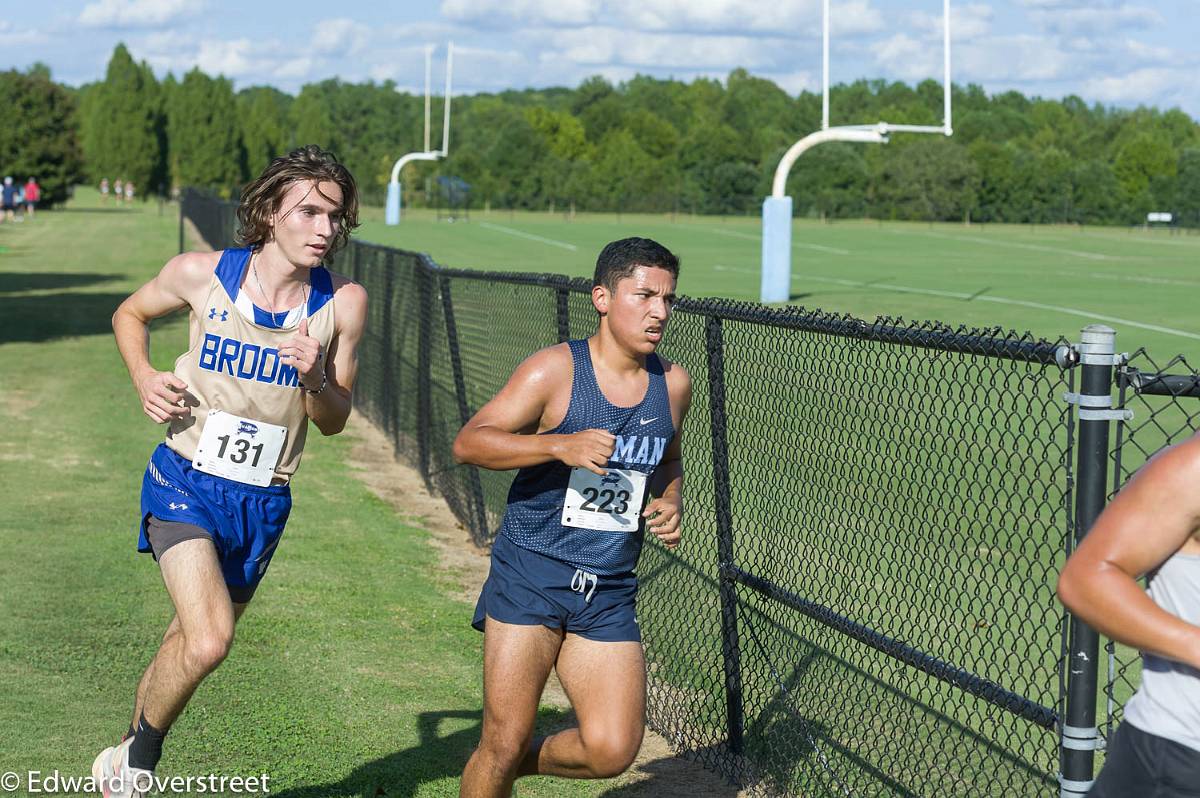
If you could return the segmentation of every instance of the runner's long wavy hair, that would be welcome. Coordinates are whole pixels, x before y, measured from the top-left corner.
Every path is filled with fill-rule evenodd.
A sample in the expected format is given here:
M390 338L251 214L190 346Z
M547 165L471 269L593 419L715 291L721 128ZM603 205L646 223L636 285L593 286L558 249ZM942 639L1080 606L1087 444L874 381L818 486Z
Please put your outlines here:
M342 190L342 202L338 214L338 230L329 245L328 254L332 255L347 243L353 230L359 225L358 212L359 199L356 183L351 173L333 154L315 145L308 145L273 159L261 175L244 188L237 211L239 225L237 236L243 244L258 248L272 239L271 216L278 212L286 192L297 181L312 181L319 194L320 182L334 182ZM322 197L332 202L330 198L321 193Z

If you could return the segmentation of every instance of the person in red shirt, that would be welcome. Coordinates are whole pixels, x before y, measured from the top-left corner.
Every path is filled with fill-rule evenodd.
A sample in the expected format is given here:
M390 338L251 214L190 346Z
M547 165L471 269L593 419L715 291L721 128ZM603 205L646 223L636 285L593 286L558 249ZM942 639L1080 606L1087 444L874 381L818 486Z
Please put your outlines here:
M35 208L40 199L40 187L35 177L30 176L24 187L24 195L26 207L26 214L33 219Z

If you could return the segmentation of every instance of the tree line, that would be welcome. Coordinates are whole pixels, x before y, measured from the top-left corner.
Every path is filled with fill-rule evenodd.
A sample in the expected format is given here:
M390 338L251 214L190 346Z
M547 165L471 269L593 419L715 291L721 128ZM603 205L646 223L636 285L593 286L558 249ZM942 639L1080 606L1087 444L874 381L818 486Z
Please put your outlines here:
M402 177L406 205L438 205L437 177L455 176L471 184L470 206L496 208L754 214L769 191L775 168L788 146L820 127L821 97L808 91L793 97L775 84L738 68L724 80L681 81L640 76L616 85L594 76L575 88L526 89L454 98L449 158L408 165ZM1055 101L1012 92L990 95L974 84L953 87L954 137L895 134L887 145L824 144L804 154L793 169L787 187L798 216L1028 223L1130 224L1142 222L1149 211L1169 211L1185 224L1200 226L1200 126L1182 110L1110 108L1071 96ZM275 155L303 143L318 143L337 153L357 177L367 202L381 204L394 160L423 145L424 97L397 91L393 82L348 83L335 79L305 85L295 97L269 86L234 90L231 81L196 70L160 81L121 44L114 51L103 80L73 90L53 83L44 67L0 74L0 99L26 103L17 139L0 146L0 163L21 162L37 167L49 197L61 198L72 180L122 176L156 194L189 184L232 195ZM941 85L862 80L832 88L833 125L884 122L941 125ZM432 141L441 142L440 115L435 113Z

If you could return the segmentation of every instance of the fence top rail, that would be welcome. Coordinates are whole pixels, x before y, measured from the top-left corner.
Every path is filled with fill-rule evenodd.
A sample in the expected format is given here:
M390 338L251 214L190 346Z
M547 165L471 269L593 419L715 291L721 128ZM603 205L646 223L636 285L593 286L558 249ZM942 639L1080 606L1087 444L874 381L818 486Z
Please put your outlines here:
M1130 386L1140 395L1151 395L1173 397L1185 397L1200 398L1200 374L1179 375L1145 372L1130 368L1119 373L1118 379Z
M1028 362L1070 368L1078 362L1077 356L1064 339L1054 342L997 328L981 329L962 327L954 328L939 322L906 322L901 319L882 317L870 322L848 315L839 315L797 306L770 307L755 303L721 299L681 297L675 306L676 310L708 317L875 342L896 344L932 350ZM562 275L449 269L440 266L426 255L422 260L440 274L456 278L513 284L533 285L560 288L579 293L587 293L592 289L590 280Z

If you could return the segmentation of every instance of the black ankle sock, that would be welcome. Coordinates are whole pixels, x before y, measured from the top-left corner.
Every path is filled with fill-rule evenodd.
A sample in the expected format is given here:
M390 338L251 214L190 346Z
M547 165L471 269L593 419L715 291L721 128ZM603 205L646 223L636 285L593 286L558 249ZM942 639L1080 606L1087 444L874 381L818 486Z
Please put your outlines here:
M154 771L161 757L163 742L168 730L158 730L148 723L143 712L140 718L129 751L128 761L130 767Z

